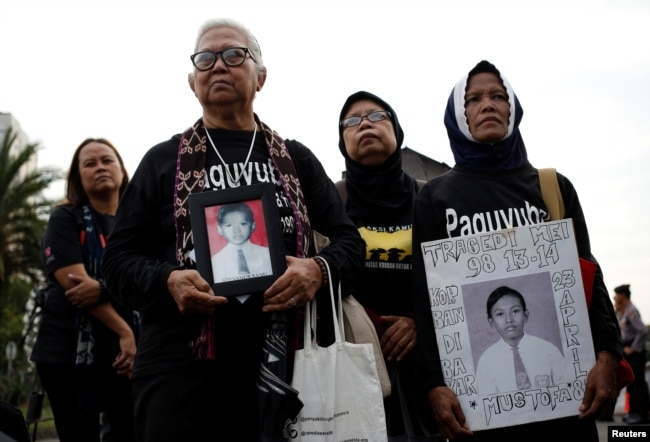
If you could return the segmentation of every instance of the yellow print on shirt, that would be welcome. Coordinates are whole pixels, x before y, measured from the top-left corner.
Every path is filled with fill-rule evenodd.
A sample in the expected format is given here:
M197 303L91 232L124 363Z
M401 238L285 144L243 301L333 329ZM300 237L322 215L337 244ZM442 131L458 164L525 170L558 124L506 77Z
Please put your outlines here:
M366 243L366 267L383 267L390 266L391 268L410 267L412 262L412 231L409 225L409 228L389 231L384 230L380 231L376 230L371 230L366 227L359 227L359 233Z

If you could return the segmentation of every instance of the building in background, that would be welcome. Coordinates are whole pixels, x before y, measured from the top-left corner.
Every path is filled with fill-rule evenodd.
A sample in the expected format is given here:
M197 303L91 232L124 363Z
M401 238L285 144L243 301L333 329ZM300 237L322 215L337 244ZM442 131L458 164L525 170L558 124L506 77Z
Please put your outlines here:
M0 142L4 142L7 132L12 131L13 135L16 135L16 139L12 146L11 145L10 155L15 156L29 143L27 135L22 129L19 123L11 113L0 112ZM23 174L27 173L36 169L37 165L37 155L33 155L30 161L27 165L21 172Z
M439 162L415 151L405 146L402 150L402 169L416 179L427 181L451 169L451 167L444 163Z
M19 123L14 117L11 113L0 112L0 139L4 139L6 133L9 129L13 130L14 134L18 135L16 142L16 146L22 147L28 144L28 140L27 136L21 128Z

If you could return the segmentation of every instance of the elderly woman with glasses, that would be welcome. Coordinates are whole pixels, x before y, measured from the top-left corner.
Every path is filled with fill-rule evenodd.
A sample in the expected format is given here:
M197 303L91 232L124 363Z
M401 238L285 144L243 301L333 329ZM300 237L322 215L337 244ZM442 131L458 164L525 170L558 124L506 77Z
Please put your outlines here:
M282 429L287 420L296 416L299 403L265 405L262 400L272 389L260 377L261 368L272 371L286 396L291 396L289 384L292 352L300 338L295 330L302 330L301 307L318 295L330 296L328 284L348 286L352 275L361 267L364 243L346 214L335 186L311 151L297 141L285 139L264 123L252 108L255 97L265 84L267 76L258 42L246 27L228 19L209 21L200 29L191 61L194 68L189 77L189 85L202 107L202 115L191 127L150 149L142 160L120 204L106 252L103 269L108 287L126 303L142 312L142 335L133 373L136 429L138 441L283 440ZM244 282L241 292L224 298L210 275L198 273L196 260L207 259L196 253L192 228L200 214L191 212L189 203L198 193L213 192L228 194L256 185L271 187L278 214L266 222L276 223L284 265L267 288L249 290ZM270 329L287 328L287 342L281 333L278 347L289 346L289 354L267 354L264 345ZM332 243L315 257L312 232L316 231L329 237ZM326 315L325 302L318 312Z

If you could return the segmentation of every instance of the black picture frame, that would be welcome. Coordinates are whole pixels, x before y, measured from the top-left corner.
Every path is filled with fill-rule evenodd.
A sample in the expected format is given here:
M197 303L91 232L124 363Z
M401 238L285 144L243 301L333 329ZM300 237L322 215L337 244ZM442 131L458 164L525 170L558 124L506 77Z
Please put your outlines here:
M189 199L190 214L197 269L203 278L211 284L215 295L228 297L263 292L287 269L280 226L278 209L275 199L275 188L270 182L248 186L190 194ZM232 256L227 260L215 257L217 253L226 248L227 244L220 249L214 244L227 242L221 228L218 229L217 215L223 207L237 208L243 204L247 205L253 214L254 227L249 235L250 242L258 251L258 272L251 270L252 274L228 273L226 270L234 266ZM265 253L260 247L268 247L268 262L266 262ZM253 233L261 241L257 245L254 241ZM227 253L232 254L234 246ZM218 268L224 268L223 274ZM220 267L219 262L225 263Z

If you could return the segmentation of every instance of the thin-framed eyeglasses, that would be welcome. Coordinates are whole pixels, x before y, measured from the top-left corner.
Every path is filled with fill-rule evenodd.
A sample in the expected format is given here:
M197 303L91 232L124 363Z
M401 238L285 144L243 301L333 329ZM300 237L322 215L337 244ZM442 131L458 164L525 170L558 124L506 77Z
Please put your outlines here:
M354 116L346 118L340 121L340 125L344 128L350 128L358 125L362 122L364 118L371 122L380 122L392 117L391 113L388 111L375 111L363 116Z
M206 71L212 69L215 64L220 54L223 61L228 67L236 67L242 65L246 59L247 53L254 62L256 61L247 47L232 47L219 51L211 51L207 50L198 52L191 55L190 58L195 68L200 71Z

